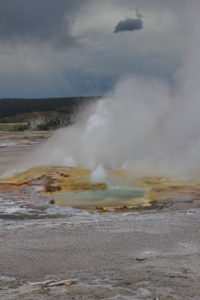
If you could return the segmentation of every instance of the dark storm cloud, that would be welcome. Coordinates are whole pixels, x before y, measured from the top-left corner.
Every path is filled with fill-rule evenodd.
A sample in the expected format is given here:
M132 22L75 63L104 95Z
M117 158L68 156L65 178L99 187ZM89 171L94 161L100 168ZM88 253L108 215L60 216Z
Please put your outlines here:
M0 98L7 97L41 97L101 94L108 91L121 75L128 73L141 76L147 76L160 77L169 79L181 64L182 55L179 51L184 51L184 37L190 28L194 29L194 21L199 19L188 13L189 9L195 1L199 4L199 0L169 0L165 1L157 0L32 0L0 0ZM127 15L131 18L143 20L142 16L143 12L148 30L139 32L136 44L134 39L130 39L126 33L111 34L118 22L121 30L139 30L138 26L130 24L122 17ZM135 31L129 32L133 35Z
M128 19L121 21L117 24L115 28L114 33L116 33L124 31L130 31L141 30L143 27L143 21L141 19L137 18L138 19L129 18Z
M52 0L0 0L0 42L11 42L15 44L17 42L44 42L62 46L72 44L74 40L70 33L74 18L81 6L83 1L79 0L74 1L72 0L60 0L58 1Z

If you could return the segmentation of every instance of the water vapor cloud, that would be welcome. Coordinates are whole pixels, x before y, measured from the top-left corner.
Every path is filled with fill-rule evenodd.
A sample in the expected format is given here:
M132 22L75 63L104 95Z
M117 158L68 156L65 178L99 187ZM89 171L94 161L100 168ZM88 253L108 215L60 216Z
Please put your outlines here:
M103 173L102 169L107 170L130 169L135 177L146 176L179 176L185 178L199 178L200 170L200 118L200 89L199 85L200 71L199 47L200 43L199 30L200 22L197 17L196 27L188 37L182 66L176 74L175 78L177 88L173 89L165 80L140 76L124 76L118 83L113 91L102 99L88 107L77 119L76 124L59 131L35 154L35 158L29 159L28 164L32 161L32 165L41 164L48 164L74 166L92 170L96 174ZM199 11L199 5L193 10L193 15Z
M114 30L114 33L117 33L125 31L132 31L139 30L143 29L143 21L139 18L127 18L127 19L120 21L116 26Z

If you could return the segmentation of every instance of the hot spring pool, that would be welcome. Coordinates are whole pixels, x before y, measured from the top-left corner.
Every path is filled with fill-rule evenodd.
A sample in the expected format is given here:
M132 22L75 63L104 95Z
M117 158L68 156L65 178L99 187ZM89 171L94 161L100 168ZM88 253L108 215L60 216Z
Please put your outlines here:
M144 188L111 188L106 190L75 192L59 193L55 194L55 200L58 205L63 206L68 206L80 208L98 207L99 206L108 207L131 206L136 206L141 205L147 201L144 198L148 190Z

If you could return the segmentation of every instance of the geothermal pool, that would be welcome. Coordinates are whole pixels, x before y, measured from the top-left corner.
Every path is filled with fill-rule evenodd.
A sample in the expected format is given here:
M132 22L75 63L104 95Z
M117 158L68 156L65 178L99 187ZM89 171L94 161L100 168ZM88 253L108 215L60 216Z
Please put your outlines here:
M98 207L120 207L124 206L125 207L132 206L130 207L137 206L139 202L141 204L146 202L141 199L146 195L147 189L143 188L123 188L117 187L119 188L109 188L106 190L89 191L77 192L70 192L66 193L58 194L54 196L56 203L62 206L70 206L79 208Z
M1 217L9 216L22 217L40 217L63 214L80 214L79 208L88 210L92 207L97 209L106 207L115 208L138 207L138 205L145 206L146 202L144 198L148 190L144 188L138 188L123 186L124 187L108 185L108 189L104 190L96 190L86 191L54 193L52 199L51 195L41 195L38 187L31 186L27 187L21 192L6 190L8 191L0 191L0 213ZM20 169L24 161L28 161L37 150L51 134L51 132L41 133L33 132L25 133L2 133L0 136L0 174L1 178L5 173L9 176L14 171Z

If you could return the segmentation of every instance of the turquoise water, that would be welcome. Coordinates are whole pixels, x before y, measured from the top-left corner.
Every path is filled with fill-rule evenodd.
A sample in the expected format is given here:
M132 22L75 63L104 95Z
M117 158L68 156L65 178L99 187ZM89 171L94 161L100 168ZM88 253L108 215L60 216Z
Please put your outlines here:
M117 189L112 189L93 191L74 192L70 192L62 194L57 193L55 196L55 200L62 206L83 207L104 206L110 206L115 207L125 205L133 205L138 203L138 201L146 195L148 189L138 188L115 188Z

